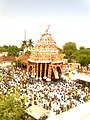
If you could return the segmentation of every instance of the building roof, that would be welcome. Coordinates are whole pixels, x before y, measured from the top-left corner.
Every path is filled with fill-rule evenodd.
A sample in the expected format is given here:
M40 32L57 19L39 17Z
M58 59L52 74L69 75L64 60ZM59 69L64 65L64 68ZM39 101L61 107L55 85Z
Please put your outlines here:
M0 62L5 61L15 61L15 57L9 56L0 56Z
M55 63L59 62L57 63L61 62L61 61L64 56L64 54L61 54L60 51L59 51L56 43L53 39L51 35L51 34L46 32L45 34L42 34L40 40L39 39L33 48L32 52L28 60L28 61L33 62L39 62L43 63L42 62L46 63L49 62L47 63L52 62L57 62Z
M42 117L46 115L48 111L45 109L37 105L33 105L35 106L31 106L25 110L26 113L31 116L35 118L36 119L40 119L40 117Z
M27 64L28 62L28 56L24 55L20 55L18 58L19 61L20 59L23 63Z

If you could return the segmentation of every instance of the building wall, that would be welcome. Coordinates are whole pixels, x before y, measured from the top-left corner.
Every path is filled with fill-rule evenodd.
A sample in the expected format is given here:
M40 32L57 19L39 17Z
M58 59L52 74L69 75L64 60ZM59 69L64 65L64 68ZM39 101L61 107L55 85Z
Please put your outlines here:
M15 65L15 63L11 61L2 61L1 63L0 61L0 66L2 66L3 67L13 65L11 64Z
M1 51L0 56L7 56L8 54L8 52L2 52Z
M68 63L68 64L71 69L71 70L78 69L76 68L80 67L80 63Z

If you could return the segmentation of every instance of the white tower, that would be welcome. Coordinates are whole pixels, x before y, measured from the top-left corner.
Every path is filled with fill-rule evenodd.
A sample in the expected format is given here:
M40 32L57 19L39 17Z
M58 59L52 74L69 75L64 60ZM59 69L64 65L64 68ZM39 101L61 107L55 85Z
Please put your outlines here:
M26 41L26 29L24 29L24 41Z

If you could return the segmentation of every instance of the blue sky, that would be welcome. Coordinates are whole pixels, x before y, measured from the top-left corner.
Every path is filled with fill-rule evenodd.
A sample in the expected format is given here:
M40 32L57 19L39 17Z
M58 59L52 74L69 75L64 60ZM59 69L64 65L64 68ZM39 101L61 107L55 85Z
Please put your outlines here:
M20 46L22 41L24 38L24 29L26 29L26 36L27 40L30 38L32 38L35 43L38 39L40 39L41 34L44 33L48 26L49 25L50 25L50 29L49 31L52 35L53 38L59 46L63 46L65 43L70 41L75 42L77 46L81 46L90 47L90 0L0 0L0 45L15 45Z

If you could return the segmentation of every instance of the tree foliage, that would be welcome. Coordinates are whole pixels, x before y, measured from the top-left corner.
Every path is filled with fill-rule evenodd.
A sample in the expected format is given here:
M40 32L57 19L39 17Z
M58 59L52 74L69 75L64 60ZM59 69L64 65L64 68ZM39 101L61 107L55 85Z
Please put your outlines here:
M8 94L0 96L0 120L22 120L23 114L24 116L24 111L22 107L21 106L20 102L16 99L15 98L14 94Z
M63 54L63 48L62 50L59 46L58 49L61 54L62 52Z
M83 65L85 65L90 64L90 49L84 48L85 49L80 49L76 51L75 52L74 54L76 61Z
M86 49L82 46L79 47L80 50L84 49Z
M33 47L33 43L34 44L32 39L29 39L29 44L27 45L31 48L30 49Z
M74 58L73 53L77 50L76 43L72 42L68 42L64 44L66 45L63 46L63 52L66 56L66 57L68 60L68 62L72 62L73 58Z
M18 46L12 45L14 46L9 45L9 46L4 45L4 46L1 47L0 45L0 52L8 52L8 56L16 56L17 58L18 54L18 52L22 49L17 47Z
M16 66L22 68L27 68L27 65L21 60L17 60L16 62Z
M18 56L18 53L20 49L18 47L13 45L14 46L9 46L8 49L8 56Z
M67 42L69 43L65 43L64 47L63 45L63 50L65 54L68 59L68 62L70 62L74 60L74 61L78 62L82 65L86 65L90 64L90 48L84 48L82 45L79 49L79 51L77 48L75 43L73 42Z
M25 56L26 54L27 56L31 54L31 51L26 50L28 51L25 52Z
M22 46L20 47L24 50L27 46L28 47L31 49L33 47L33 43L34 44L32 39L29 39L29 41L24 40L23 42L22 40Z
M77 50L76 43L72 42L67 42L69 43L65 43L64 47L63 45L63 50L66 56L69 57Z
M22 40L22 45L21 47L24 51L24 49L27 45L27 41L25 39L23 42Z

